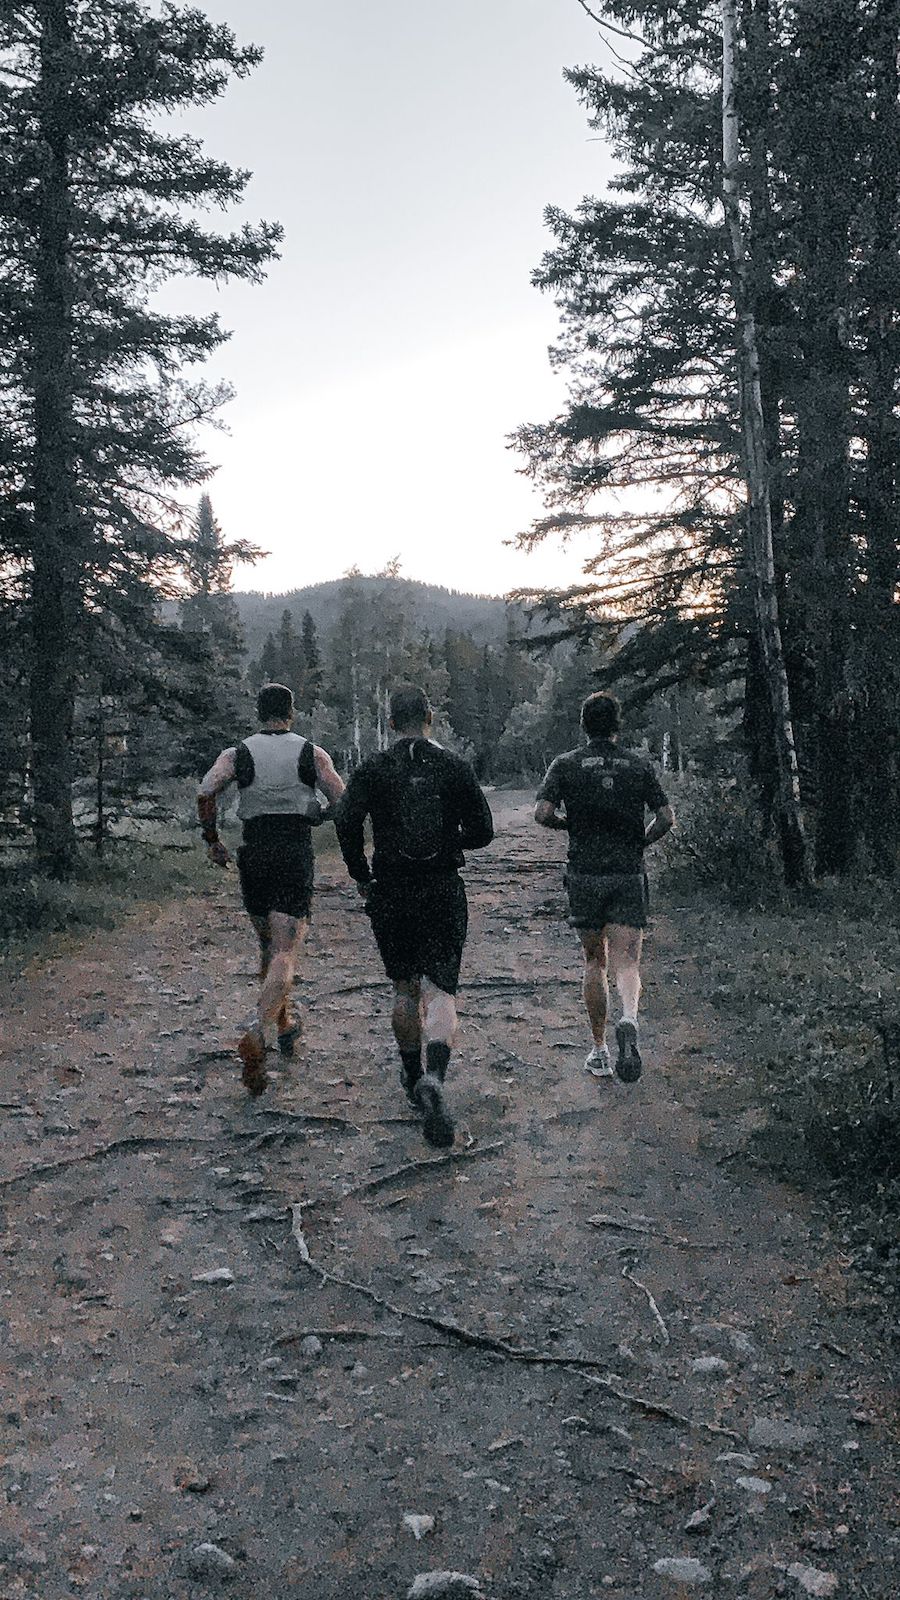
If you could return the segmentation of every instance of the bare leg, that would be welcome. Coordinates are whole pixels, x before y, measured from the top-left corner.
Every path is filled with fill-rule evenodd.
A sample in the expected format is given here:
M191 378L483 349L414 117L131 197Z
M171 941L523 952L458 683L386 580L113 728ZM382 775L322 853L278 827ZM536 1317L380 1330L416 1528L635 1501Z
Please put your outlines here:
M289 1001L298 960L309 928L308 918L298 919L273 911L268 919L271 932L271 955L266 975L261 988L258 1009L259 1026L262 1031L274 1022L290 1021Z
M426 1072L416 1089L416 1100L423 1115L423 1132L428 1144L441 1148L452 1146L455 1136L454 1123L444 1103L442 1089L451 1051L456 1038L458 1024L454 997L438 988L426 977L421 982L423 1029L426 1051Z
M607 929L611 964L614 970L623 1010L622 1018L616 1026L618 1056L615 1067L616 1073L623 1082L633 1083L641 1076L642 1058L638 1047L637 1014L641 989L640 974L640 961L642 946L642 931L622 925L610 924Z
M251 915L250 919L258 938L260 949L260 958L259 979L260 983L265 981L271 956L271 936L268 917L259 917Z
M277 1021L280 1033L290 1030L290 1014L289 997L298 958L308 927L308 919L296 919L273 911L267 920L271 941L271 950L260 992L256 1025L245 1032L237 1047L243 1064L243 1081L251 1094L258 1095L264 1091L267 1081L265 1069L265 1027Z
M607 969L607 931L579 930L584 952L583 998L587 1010L594 1042L598 1049L604 1049L609 1003L609 993Z
M423 978L421 982L422 1005L424 1016L424 1037L426 1044L439 1043L445 1045L449 1052L454 1046L458 1028L458 1022L454 997L439 989L427 978Z
M622 1004L622 1019L636 1024L641 990L640 967L643 935L642 930L611 923L606 930L608 940L610 965L615 975L616 984Z
M422 1019L420 986L418 979L394 981L394 999L392 1015L392 1028L401 1055L420 1050L422 1037Z

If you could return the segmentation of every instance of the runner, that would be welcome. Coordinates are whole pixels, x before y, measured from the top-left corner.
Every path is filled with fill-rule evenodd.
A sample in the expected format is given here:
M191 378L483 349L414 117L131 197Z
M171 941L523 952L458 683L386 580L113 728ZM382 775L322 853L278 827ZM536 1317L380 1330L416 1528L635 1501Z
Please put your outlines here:
M236 746L223 750L199 787L198 809L209 858L224 868L232 859L216 833L216 796L235 780L240 790L238 814L243 824L243 843L236 853L243 899L260 944L260 993L256 1021L244 1034L237 1047L243 1064L243 1081L252 1095L262 1094L266 1086L265 1058L267 1026L276 1025L280 1054L289 1059L303 1027L289 1000L295 971L309 924L314 873L311 828L328 819L345 788L326 752L291 731L295 713L292 691L281 684L266 684L256 697L261 730ZM332 805L324 808L315 795L318 787Z
M392 1026L401 1057L401 1083L411 1103L422 1113L424 1138L433 1146L448 1147L454 1142L455 1128L443 1098L443 1085L457 1030L455 997L467 927L467 900L459 869L464 863L463 850L487 846L494 836L491 812L469 765L431 740L432 711L423 689L402 684L390 698L390 725L397 737L391 749L372 756L352 775L335 821L346 867L362 893L385 970L394 987ZM371 869L364 851L364 820L371 817L374 849Z
M613 696L597 692L584 701L580 718L589 743L555 758L536 797L535 820L545 827L569 831L567 882L571 923L580 934L585 960L583 992L594 1042L584 1064L596 1077L613 1075L605 1039L609 1003L608 964L613 968L622 1005L622 1017L616 1027L617 1057L615 1072L623 1082L636 1082L642 1071L637 1028L642 940L647 919L648 887L642 859L645 847L663 837L674 826L674 812L651 766L636 755L617 748L621 708ZM656 813L645 832L645 809Z

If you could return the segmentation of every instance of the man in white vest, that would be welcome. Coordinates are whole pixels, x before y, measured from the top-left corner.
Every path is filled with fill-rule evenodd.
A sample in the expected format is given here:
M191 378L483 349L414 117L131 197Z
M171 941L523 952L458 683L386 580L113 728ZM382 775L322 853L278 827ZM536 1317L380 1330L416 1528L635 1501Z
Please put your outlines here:
M199 787L198 812L210 860L225 868L231 859L216 830L217 795L235 781L240 791L238 813L243 826L243 843L236 854L243 899L261 946L261 984L257 1018L238 1043L245 1086L255 1096L265 1090L266 1028L275 1025L281 1054L290 1059L302 1027L291 1006L292 985L300 951L309 926L314 877L311 829L327 819L345 787L327 752L292 732L295 710L291 689L279 684L265 684L256 698L261 730L235 746L223 750ZM315 791L322 791L330 805L322 806Z

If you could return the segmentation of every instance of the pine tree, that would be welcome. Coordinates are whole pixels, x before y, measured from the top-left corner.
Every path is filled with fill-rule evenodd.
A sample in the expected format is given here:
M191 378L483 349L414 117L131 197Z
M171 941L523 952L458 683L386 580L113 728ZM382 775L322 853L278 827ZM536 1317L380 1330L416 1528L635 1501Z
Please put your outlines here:
M322 691L323 677L321 658L316 627L312 614L308 610L303 613L301 634L303 658L303 684L300 702L300 708L309 715L320 699Z
M885 839L884 812L900 818L896 729L900 716L897 658L896 398L900 353L893 303L898 286L897 71L900 7L857 0L741 0L736 51L749 306L758 334L760 399L770 482L774 578L804 797L813 814L817 870L845 870L853 863L861 823L886 868L896 849ZM550 628L573 637L602 633L611 644L635 621L643 625L629 640L630 666L665 694L678 679L743 680L748 755L764 807L770 808L777 789L767 675L748 563L752 550L742 504L741 376L734 356L731 262L721 212L719 6L607 0L598 21L644 32L632 71L623 77L587 68L569 75L596 127L610 138L621 166L611 196L548 217L556 242L536 277L558 299L564 322L556 358L572 375L571 397L559 418L519 432L531 472L545 490L549 512L528 538L596 527L601 547L580 585L555 599ZM877 781L858 756L861 732Z
M216 318L167 314L151 304L151 291L182 272L213 280L259 278L281 235L267 223L225 235L204 230L196 219L203 206L239 203L249 175L208 158L192 136L165 133L161 118L218 99L232 76L244 76L261 59L258 49L238 47L230 30L210 23L196 10L132 0L22 0L4 7L0 23L0 64L7 69L0 106L0 335L6 503L4 549L27 577L31 637L30 702L35 838L40 859L57 875L71 870L76 847L71 798L73 773L70 738L80 678L95 655L101 620L119 618L126 633L140 594L172 593L185 554L175 493L206 475L192 431L228 394L183 376L188 366L215 352L227 336Z
M192 526L192 538L184 560L190 592L180 605L181 627L191 647L193 715L181 747L179 766L186 773L202 773L222 747L234 742L248 716L249 708L241 668L245 647L238 609L229 591L234 561L254 561L260 552L244 541L226 543L207 494L202 496Z

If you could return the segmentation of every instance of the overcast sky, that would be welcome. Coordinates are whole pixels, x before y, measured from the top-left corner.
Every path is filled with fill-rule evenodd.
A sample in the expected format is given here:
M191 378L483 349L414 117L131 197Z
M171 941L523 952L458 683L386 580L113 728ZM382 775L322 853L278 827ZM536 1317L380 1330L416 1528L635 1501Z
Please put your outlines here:
M611 166L561 75L564 66L605 59L596 28L572 0L206 0L204 11L266 49L265 63L212 110L198 111L189 122L214 154L253 170L244 214L279 219L287 230L283 254L262 286L190 289L191 305L216 304L234 337L210 370L233 381L238 395L226 413L231 436L212 436L210 453L220 465L209 491L226 534L254 538L272 552L263 564L236 573L238 585L278 591L338 575L354 564L372 572L399 554L404 574L479 592L504 592L521 583L575 581L582 554L549 548L530 557L503 547L541 509L504 439L520 422L546 419L560 406L564 389L546 360L557 326L555 307L529 284L530 274L549 242L541 216L547 202L568 207L605 186Z

